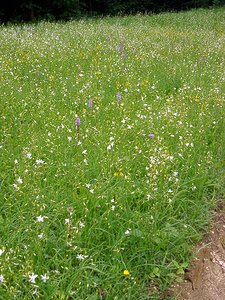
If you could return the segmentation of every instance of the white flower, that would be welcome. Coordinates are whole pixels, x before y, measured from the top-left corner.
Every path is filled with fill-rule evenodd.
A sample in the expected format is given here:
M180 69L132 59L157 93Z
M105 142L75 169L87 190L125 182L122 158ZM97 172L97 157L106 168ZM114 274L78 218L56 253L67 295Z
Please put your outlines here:
M113 142L107 146L107 150L111 150L113 148L114 144L114 142Z
M4 282L4 277L1 273L0 276L0 283Z
M129 229L125 231L125 235L129 235L131 231L130 227Z
M18 160L17 159L13 162L16 164L18 164Z
M37 218L36 216L37 222L43 222L44 221L44 217L40 215L41 216L37 216Z
M83 150L82 153L83 155L87 154L87 150Z
M32 154L31 153L27 153L27 155L26 155L28 159L31 159L32 158Z
M89 183L85 185L87 186L86 187L89 189L91 186L91 184Z
M49 279L49 275L48 277L45 273L45 275L41 275L41 278L43 282L45 282Z
M95 190L91 189L88 191L93 194L95 192L93 191Z
M65 224L69 224L70 222L70 220L69 219L65 219Z
M80 227L80 228L84 228L85 227L84 223L80 221L79 223Z
M13 184L13 187L16 189L14 190L19 190L19 187L15 184Z
M39 275L33 274L31 275L29 275L29 282L34 283L36 283L35 280L38 276Z
M79 260L83 260L89 256L86 256L82 254L79 254L75 257Z
M4 253L4 249L0 249L0 256Z
M67 138L69 142L73 139L71 138L73 137L69 136Z
M195 191L197 188L194 184L192 187L192 191Z
M39 240L40 239L43 238L43 233L42 233L38 235Z
M33 292L32 291L32 295L37 295L38 290L37 292L37 286L35 286L35 288Z
M36 162L37 165L43 164L45 162L43 160L39 159L37 159Z
M19 177L17 180L18 183L21 184L23 183L21 182L23 182L21 178Z

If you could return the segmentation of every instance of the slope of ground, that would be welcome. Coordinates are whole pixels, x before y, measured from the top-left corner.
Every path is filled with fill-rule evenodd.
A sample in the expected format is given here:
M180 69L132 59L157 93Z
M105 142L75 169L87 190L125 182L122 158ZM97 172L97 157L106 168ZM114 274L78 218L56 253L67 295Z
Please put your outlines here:
M225 227L225 205L223 204L219 212L215 211L215 222L210 232L206 235L201 243L197 246L196 251L197 256L184 276L185 281L174 285L170 294L172 296L177 300L225 300Z

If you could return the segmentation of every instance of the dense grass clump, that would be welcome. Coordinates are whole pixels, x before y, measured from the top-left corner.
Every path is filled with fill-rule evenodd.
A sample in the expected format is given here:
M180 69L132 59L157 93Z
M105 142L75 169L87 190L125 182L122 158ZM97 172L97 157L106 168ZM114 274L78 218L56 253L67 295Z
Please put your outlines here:
M222 190L222 180L224 164L224 49L224 10L199 10L184 13L77 21L65 23L43 23L32 25L0 27L0 82L1 108L0 129L0 299L90 299L157 299L158 292L166 288L185 268L190 258L190 248L199 238L203 229L210 220L210 210L216 203L217 196Z

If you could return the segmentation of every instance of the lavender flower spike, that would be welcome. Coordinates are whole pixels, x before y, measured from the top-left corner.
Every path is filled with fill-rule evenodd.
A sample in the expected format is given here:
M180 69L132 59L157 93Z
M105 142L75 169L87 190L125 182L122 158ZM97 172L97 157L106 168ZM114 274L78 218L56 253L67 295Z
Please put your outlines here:
M94 101L90 98L88 102L88 106L90 110L92 110L93 102Z
M80 119L78 116L75 121L75 124L77 133L78 141L80 141Z
M121 41L119 48L120 53L122 53L123 45Z
M80 118L78 116L75 121L76 128L79 129L80 125Z
M118 103L120 103L121 99L121 93L119 92L118 91L117 96Z

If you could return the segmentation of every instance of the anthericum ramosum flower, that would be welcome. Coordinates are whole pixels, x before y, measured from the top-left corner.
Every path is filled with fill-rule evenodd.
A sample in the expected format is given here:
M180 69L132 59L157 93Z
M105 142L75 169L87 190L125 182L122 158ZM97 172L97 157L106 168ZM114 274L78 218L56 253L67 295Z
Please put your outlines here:
M36 283L36 281L35 281L38 276L39 275L34 274L30 274L32 275L29 275L29 282L34 283Z
M37 216L36 219L37 222L44 222L44 217L40 215L41 216Z
M49 275L48 277L45 273L44 275L41 275L41 278L43 282L45 282L49 279Z

